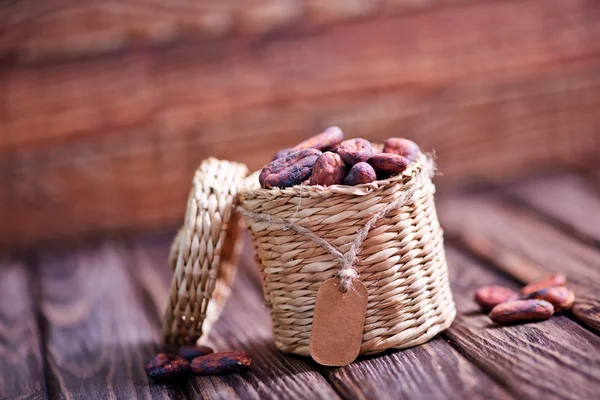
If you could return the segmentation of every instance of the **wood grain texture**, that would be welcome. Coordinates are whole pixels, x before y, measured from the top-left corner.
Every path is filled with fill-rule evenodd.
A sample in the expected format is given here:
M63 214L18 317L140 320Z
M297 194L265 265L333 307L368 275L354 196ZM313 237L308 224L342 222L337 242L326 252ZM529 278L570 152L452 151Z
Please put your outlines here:
M118 57L108 57L78 62L7 68L0 73L0 81L5 88L0 94L6 117L0 124L2 131L6 133L0 142L0 150L30 144L38 144L95 134L114 135L126 129L179 131L197 129L199 124L226 120L253 107L295 103L330 96L403 87L429 94L444 91L447 86L483 77L504 82L529 73L534 76L556 68L562 70L575 62L598 68L600 44L600 5L586 0L557 0L541 8L539 0L499 2L443 8L427 13L417 13L405 18L383 18L336 26L322 31L292 36L273 36L256 43L242 38L223 43L206 43L198 46L169 48L157 53L131 51ZM510 93L513 98L528 87L526 79ZM541 86L541 93L567 89L563 86ZM566 100L561 107L572 110L579 109ZM299 129L290 124L281 133ZM569 84L580 86L586 83L574 81ZM477 99L465 98L474 106ZM475 95L481 87L471 87ZM528 114L522 110L515 117ZM503 30L490 28L503 25Z
M506 188L507 192L523 203L528 205L562 227L570 230L572 234L585 240L589 240L600 247L600 191L590 179L580 175L567 173L545 177L530 181L522 182Z
M95 231L138 230L174 227L181 219L193 172L203 158L211 156L245 162L252 169L259 169L280 148L288 147L332 124L341 125L349 137L364 137L377 141L392 136L405 136L416 140L426 152L435 149L442 174L435 180L442 187L466 181L500 179L544 169L550 164L555 166L572 159L595 158L600 149L596 127L600 122L600 68L580 65L569 72L561 69L527 74L521 78L499 81L473 77L469 82L449 86L443 93L415 88L390 89L385 91L322 98L311 102L298 102L242 111L234 115L215 117L214 121L202 121L202 106L184 106L149 114L147 122L132 122L133 126L140 124L146 128L116 128L105 128L88 119L94 126L88 133L77 131L78 138L53 138L54 133L66 133L53 121L47 121L46 127L31 127L15 136L15 140L25 140L29 133L47 143L13 144L18 147L0 156L0 218L7 222L0 227L0 243L14 243ZM129 108L125 107L102 114L102 118L108 118ZM99 82L81 90L108 86ZM159 121L162 115L171 115L169 123ZM33 124L44 116L27 119ZM510 110L522 110L519 116ZM571 135L573 129L580 134Z
M429 399L436 398L443 399L486 398L503 399L509 397L507 393L487 376L472 365L443 339L439 337L423 345L399 351L391 351L377 356L361 357L350 365L342 368L332 368L319 366L319 370L342 397L349 399ZM252 254L249 250L251 245L246 234L246 243L241 272L244 276L244 281L250 282L257 288L262 288L262 282ZM304 359L300 357L287 356L291 359ZM235 301L233 296L230 303ZM312 366L316 364L310 360ZM228 305L233 308L238 306Z
M247 239L231 296L219 318L205 342L216 351L243 350L249 353L253 360L250 370L243 373L217 376L198 376L189 378L185 384L186 391L192 399L263 399L267 398L282 399L290 398L299 399L334 399L339 398L334 390L309 359L284 355L275 348L272 336L269 315L263 304L261 290L256 269ZM149 245L143 242L138 244L139 256L144 258L143 265L151 264L154 270L168 270L166 262L170 241L164 241Z
M322 368L323 373L345 399L463 399L467 398L488 399L502 399L511 398L507 392L485 374L475 367L447 343L445 339L439 337L423 345L372 357L361 357L352 364L341 368Z
M433 7L430 11L401 16L386 13L349 24L335 24L327 29L272 35L256 40L241 35L221 41L166 47L155 51L131 50L118 55L66 62L8 66L0 69L0 183L0 221L0 246L93 232L173 228L182 215L191 176L203 157L213 156L246 162L252 170L259 168L280 148L288 147L332 124L341 125L349 136L379 140L393 135L416 139L425 151L435 149L443 175L438 183L499 179L597 157L600 147L597 127L600 123L600 4L584 0L558 0L542 5L539 0L478 2L457 7ZM96 24L105 30L104 11L130 10L131 4L82 4L64 0L47 1L38 9L32 0L7 5L3 22L27 27L47 15L72 16L99 15L98 19L82 17L92 31ZM191 5L185 2L161 7L161 15L176 9L185 13ZM159 7L157 2L145 2L136 6ZM53 29L48 27L43 36L51 41Z
M0 34L0 59L24 62L106 54L137 46L158 47L170 44L216 40L226 37L271 34L283 31L293 32L382 15L395 15L417 10L423 10L439 4L465 3L465 0L445 0L433 2L429 0L383 0L375 2L364 0L345 1L335 0L287 0L283 1L265 0L242 1L238 0L196 2L188 0L177 0L166 3L153 0L106 1L97 3L83 3L72 0L31 0L27 1L7 1L0 10L0 27L4 28Z
M469 196L445 198L438 203L440 220L448 236L479 256L484 258L523 283L529 283L551 273L562 273L567 276L568 284L576 293L577 298L572 311L577 318L596 330L600 332L600 250L580 242L547 223L530 211L499 199L499 194L483 194Z
M469 362L442 339L438 338L431 342L417 347L370 357L361 357L348 367L332 368L318 366L318 370L344 399L421 399L442 398L446 399L483 398L503 399L508 397L507 393L478 369L473 367ZM242 259L238 281L242 281L260 291L262 283L255 264L254 258L247 235L245 235L246 245ZM234 293L227 306L239 315L238 308L243 306L236 300L238 295ZM302 360L312 366L317 366L310 358L291 356L283 356L289 360ZM219 320L214 333L223 338L230 338L234 336L234 329L226 334L219 334ZM266 316L266 309L261 306L259 311L254 311L252 320L261 314ZM223 314L222 320L229 318L227 307ZM270 330L266 334L270 344L272 339ZM269 326L270 322L265 321L264 325ZM248 295L243 298L252 299ZM262 292L259 295L262 302Z
M3 260L0 264L0 399L45 399L47 395L43 370L44 366L43 356L41 351L43 340L38 326L37 309L36 303L39 299L39 294L32 290L33 273L22 262Z
M480 312L472 297L476 289L483 285L498 284L517 289L519 285L481 266L476 262L453 249L449 248L447 254L450 267L452 285L458 311L458 317L446 335L463 354L499 382L517 398L583 399L594 398L600 390L600 338L571 320L565 316L553 316L549 321L505 327L493 324L488 317Z
M49 392L50 398L87 399L138 399L142 398L187 399L186 394L176 384L162 385L150 383L144 371L145 364L159 348L160 316L164 308L168 284L152 270L136 264L129 249L120 243L109 242L82 249L72 249L68 254L46 253L41 255L42 312L46 324Z

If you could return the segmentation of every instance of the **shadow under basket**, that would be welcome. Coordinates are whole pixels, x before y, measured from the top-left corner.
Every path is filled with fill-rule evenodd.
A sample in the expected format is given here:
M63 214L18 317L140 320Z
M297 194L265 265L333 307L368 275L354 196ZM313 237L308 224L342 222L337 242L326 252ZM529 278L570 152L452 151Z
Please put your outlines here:
M434 201L435 187L431 180L434 167L430 158L422 154L403 173L385 180L354 186L298 186L282 189L261 189L258 182L259 171L242 180L240 176L243 168L238 164L209 159L199 168L208 171L206 163L212 164L211 174L222 178L204 181L203 186L209 186L211 180L218 185L199 193L223 193L223 175L236 177L226 191L231 207L245 216L246 226L251 236L257 263L262 278L265 303L270 312L276 346L284 352L308 356L317 293L323 282L338 275L343 262L325 247L333 247L339 255L356 254L350 262L368 291L368 300L360 354L375 354L391 348L399 349L422 344L450 326L456 313L449 282L443 242L443 232L439 224ZM225 241L230 215L214 224L207 209L205 215L186 216L186 223L176 237L170 258L175 271L165 324L165 340L176 343L195 341L208 328L201 323L211 315L211 321L221 308L225 296L215 290L209 293L208 279L203 283L203 276L233 275L221 270L235 268L230 245L227 262L205 262L193 245L181 245L200 241L193 238L211 236L201 231L210 230ZM199 298L219 300L213 313L202 312ZM356 243L356 236L363 228L366 232L362 241ZM231 283L223 281L221 290L229 291ZM323 239L329 246L324 246L313 238ZM222 241L217 252L226 247ZM198 313L188 312L184 311L196 308ZM231 174L220 171L232 169Z

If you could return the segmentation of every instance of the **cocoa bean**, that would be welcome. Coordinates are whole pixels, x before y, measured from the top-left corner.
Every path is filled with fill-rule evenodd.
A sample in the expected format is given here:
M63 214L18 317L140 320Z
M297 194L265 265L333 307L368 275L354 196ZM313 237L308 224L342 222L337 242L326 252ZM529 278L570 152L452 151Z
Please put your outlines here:
M158 381L164 381L177 378L182 376L190 369L190 363L180 356L166 353L159 353L152 358L146 366L145 369L146 374L151 378Z
M522 323L545 320L549 319L554 312L554 308L552 304L543 300L513 300L508 302L503 303L496 306L490 311L489 316L491 320L499 324L506 324Z
M482 310L488 312L492 309L497 305L509 301L514 300L518 298L518 294L510 289L502 286L493 285L491 286L485 286L477 290L475 294L475 300Z
M357 139L352 139L341 142L337 150L337 152L342 158L346 164L350 167L360 162L365 162L371 157L373 153L371 144L368 140L360 138L355 138Z
M271 188L275 187L284 188L300 184L311 175L313 165L321 154L321 151L314 149L307 149L294 152L271 162L263 168L259 176L259 181L262 188Z
M344 185L351 185L351 186L360 184L374 182L377 178L376 173L372 166L365 162L361 162L354 165L350 170L344 181Z
M297 151L292 148L287 148L280 150L276 153L275 154L272 160L275 160L279 158L284 157L295 151Z
M551 303L557 313L570 310L572 308L575 298L574 292L565 287L555 286L554 287L544 288L528 294L523 297L527 299L533 299L544 300Z
M250 357L245 351L228 351L230 352L215 353L195 358L191 363L191 372L198 374L220 374L241 371L249 368L252 362Z
M184 346L179 349L179 355L185 359L191 361L195 358L209 354L214 353L213 349L207 346Z
M387 177L398 174L404 171L407 167L409 163L407 159L399 155L388 153L380 153L372 156L368 161L371 166L375 169L375 171L383 177Z
M539 281L529 284L525 286L521 289L521 294L524 295L529 294L542 289L554 286L564 286L566 283L566 276L559 274L553 274Z
M341 184L344 180L347 170L346 166L340 155L330 152L324 152L317 160L313 166L311 177L310 181L312 185L317 185L328 186L337 184Z
M409 163L415 161L420 151L419 146L414 142L410 140L402 138L390 138L384 141L384 145L383 152L395 154L405 157Z
M342 131L339 127L333 126L328 128L320 134L313 136L297 145L293 148L294 150L313 149L317 149L321 151L329 150L333 148L342 142L344 136Z

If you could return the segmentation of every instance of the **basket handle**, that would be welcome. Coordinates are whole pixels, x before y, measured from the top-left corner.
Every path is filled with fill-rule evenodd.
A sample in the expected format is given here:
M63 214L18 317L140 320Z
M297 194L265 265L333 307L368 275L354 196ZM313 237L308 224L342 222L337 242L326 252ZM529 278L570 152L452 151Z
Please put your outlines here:
M174 271L163 326L163 337L165 342L173 344L194 344L203 334L207 333L219 314L230 292L239 254L240 244L238 238L239 228L239 218L233 213L237 200L237 193L249 171L244 164L209 158L201 163L195 174L188 199L184 224L178 231L171 246L168 258L168 262Z

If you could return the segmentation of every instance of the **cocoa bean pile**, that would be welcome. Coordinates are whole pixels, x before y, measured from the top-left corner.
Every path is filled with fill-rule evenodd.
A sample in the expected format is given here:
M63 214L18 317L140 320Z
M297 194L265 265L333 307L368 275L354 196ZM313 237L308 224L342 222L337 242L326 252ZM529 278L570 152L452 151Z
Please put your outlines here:
M233 351L214 353L212 348L205 346L186 346L178 349L178 354L168 353L160 353L155 355L148 363L145 368L146 374L155 381L167 381L181 378L190 373L201 375L206 375L223 374L243 371L250 367L252 360L246 352L242 351Z
M340 185L355 185L372 182L378 179L385 179L404 171L410 163L415 161L420 151L417 144L407 139L399 138L390 138L384 141L383 152L376 151L368 140L360 138L344 140L344 135L341 129L337 127L330 127L320 134L314 136L293 147L281 150L275 154L274 160L264 167L259 176L259 181L262 188L283 188L299 185L319 185L323 186Z
M574 293L565 286L566 282L565 276L558 274L554 274L540 281L524 286L519 294L506 287L494 285L490 286L485 286L477 290L475 294L475 301L484 312L489 312L489 317L493 322L504 325L523 323L545 320L549 319L553 314L569 311L573 306L575 299Z

